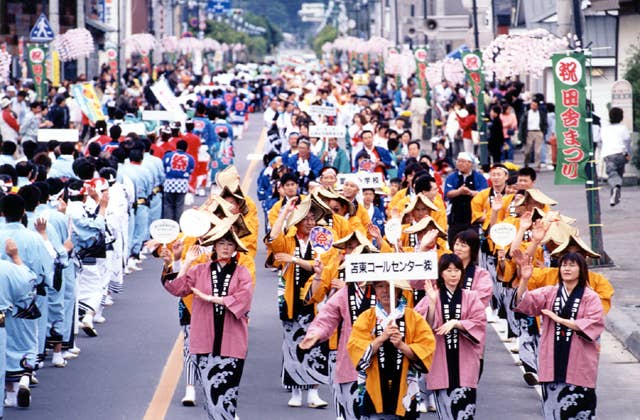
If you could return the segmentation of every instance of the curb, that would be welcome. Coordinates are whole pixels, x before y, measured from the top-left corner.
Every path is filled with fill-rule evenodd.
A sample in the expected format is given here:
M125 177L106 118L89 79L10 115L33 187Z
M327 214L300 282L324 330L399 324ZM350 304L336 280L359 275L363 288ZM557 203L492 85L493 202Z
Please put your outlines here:
M612 307L606 317L606 329L613 334L636 359L640 360L640 331L638 331L638 324L622 311L614 307Z

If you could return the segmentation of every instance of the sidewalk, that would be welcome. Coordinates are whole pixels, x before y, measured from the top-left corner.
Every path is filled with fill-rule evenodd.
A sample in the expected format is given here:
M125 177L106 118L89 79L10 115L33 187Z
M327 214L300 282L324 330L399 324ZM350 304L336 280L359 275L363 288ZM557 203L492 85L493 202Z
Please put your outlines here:
M608 278L615 289L611 310L607 316L607 328L636 358L640 359L640 285L638 281L640 271L636 271L635 263L640 262L640 241L636 242L640 237L640 186L623 187L621 203L614 207L609 206L609 186L605 183L600 185L600 211L603 227L603 238L604 248L614 263L615 267L593 269ZM586 191L583 185L567 186L553 184L553 171L540 172L536 183L539 188L560 203L554 208L563 214L577 219L577 224L581 236L590 245Z

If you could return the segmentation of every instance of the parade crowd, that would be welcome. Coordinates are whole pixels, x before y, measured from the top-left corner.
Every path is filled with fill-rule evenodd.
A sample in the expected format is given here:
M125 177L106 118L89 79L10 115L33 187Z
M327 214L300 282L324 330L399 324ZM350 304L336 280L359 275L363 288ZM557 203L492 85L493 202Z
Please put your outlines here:
M552 209L557 202L535 186L537 174L554 164L553 105L515 80L486 85L488 114L478 116L468 86L443 84L433 90L432 108L412 81L384 77L373 70L354 76L338 68L319 71L290 68L263 70L258 77L235 71L222 84L213 77L194 77L180 65L160 65L152 73L131 67L123 76L127 88L118 95L107 69L94 83L108 118L93 123L79 109L67 86L51 91L49 97L36 101L29 85L18 82L5 87L2 99L0 177L2 188L0 234L0 309L2 314L0 372L6 378L5 406L29 407L38 369L49 363L61 369L81 354L74 340L78 331L95 338L118 294L126 291L125 275L141 269L140 262L151 255L163 261L162 286L178 298L178 320L184 333L185 405L202 405L210 419L235 419L248 343L250 310L256 281L275 281L256 277L256 263L271 268L278 284L278 313L283 327L282 360L281 385L290 391L288 406L329 407L318 393L319 386L330 385L336 419L412 419L434 410L440 419L474 419L482 374L487 323L504 317L521 362L525 384L542 387L542 415L548 419L595 418L599 340L614 289L606 278L589 270L587 260L598 257L579 235L573 219ZM437 275L425 280L346 282L344 255L427 252L437 252ZM257 180L258 205L250 198L233 163L235 141L259 142L244 135L250 111L261 111L265 143L264 166ZM612 129L623 117L614 107L599 142L611 188L611 206L621 201L621 173L610 157L628 159L628 134ZM158 101L147 87L162 73L176 96L189 95L183 106L188 118L183 124L141 120L142 109L159 109ZM180 224L207 232L195 238L184 233L166 246L151 239L149 225L160 218L176 220L188 209L198 214ZM79 140L38 142L38 128L77 128ZM490 164L478 165L478 118L487 118ZM511 223L516 233L509 246L497 246L490 235L492 226ZM319 254L314 246L314 228L321 227L333 238L330 249ZM267 261L255 261L259 240L268 250ZM312 136L315 129L342 129L344 134ZM128 132L130 122L144 122L146 133ZM522 146L525 160L515 163L516 153Z

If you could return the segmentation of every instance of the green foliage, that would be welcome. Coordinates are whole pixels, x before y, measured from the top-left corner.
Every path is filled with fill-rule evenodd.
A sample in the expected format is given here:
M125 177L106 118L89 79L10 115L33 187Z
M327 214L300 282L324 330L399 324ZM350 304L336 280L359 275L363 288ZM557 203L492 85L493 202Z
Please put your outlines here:
M623 78L631 83L633 95L633 108L634 112L633 117L633 128L635 132L640 131L640 46L636 45L631 46L632 54L626 64L626 72ZM633 161L636 167L640 170L640 143L635 149L635 156L633 156Z
M238 43L244 44L247 48L248 54L248 59L252 61L261 61L282 39L282 34L278 29L272 26L260 16L256 16L247 21L257 26L262 26L266 24L267 32L261 36L249 36L248 34L234 30L231 26L225 23L212 20L207 20L207 29L205 32L205 36L216 40L221 43L233 44Z
M322 57L322 46L327 42L333 42L338 36L338 29L332 26L328 25L322 29L316 37L311 40L311 46L319 59Z
M632 54L626 64L626 71L624 78L631 83L633 91L633 106L634 110L633 123L634 131L640 131L640 46L631 46Z
M284 28L286 32L296 32L304 28L298 14L304 0L233 0L233 8L241 8L253 14L266 18L271 24L280 28Z

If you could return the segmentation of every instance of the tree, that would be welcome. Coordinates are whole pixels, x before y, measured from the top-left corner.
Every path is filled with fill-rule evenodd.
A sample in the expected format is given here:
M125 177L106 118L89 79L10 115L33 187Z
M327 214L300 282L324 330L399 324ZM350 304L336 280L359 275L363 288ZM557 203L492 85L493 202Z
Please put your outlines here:
M626 64L626 71L624 78L631 83L633 92L633 107L634 111L633 120L633 127L635 132L640 131L640 46L636 45L631 47L632 54Z
M636 45L631 47L632 54L626 64L626 71L624 78L631 83L633 95L633 108L634 112L633 117L633 128L635 132L640 131L640 46ZM640 145L637 145L633 158L633 162L638 169L640 169Z
M322 46L327 42L333 42L338 36L338 31L335 27L327 25L320 31L316 37L312 39L311 44L312 47L317 56L320 58L322 57Z

